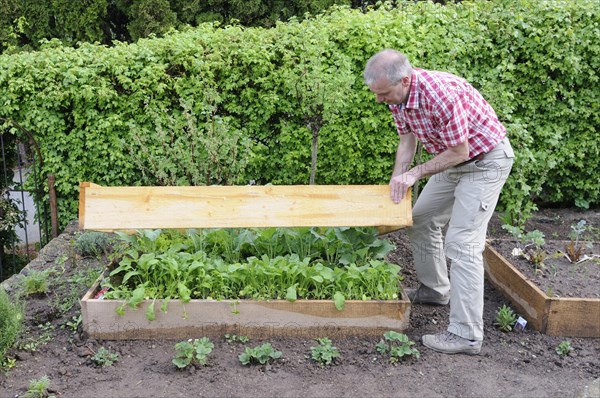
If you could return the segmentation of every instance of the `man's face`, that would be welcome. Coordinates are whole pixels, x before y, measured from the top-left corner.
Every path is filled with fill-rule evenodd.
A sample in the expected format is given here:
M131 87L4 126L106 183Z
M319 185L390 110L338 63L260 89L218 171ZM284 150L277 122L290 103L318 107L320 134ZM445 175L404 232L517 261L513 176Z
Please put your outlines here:
M393 86L387 79L383 78L378 80L369 87L372 92L376 95L376 99L379 103L383 102L387 104L399 104L406 103L408 93L409 77L404 77L400 82Z

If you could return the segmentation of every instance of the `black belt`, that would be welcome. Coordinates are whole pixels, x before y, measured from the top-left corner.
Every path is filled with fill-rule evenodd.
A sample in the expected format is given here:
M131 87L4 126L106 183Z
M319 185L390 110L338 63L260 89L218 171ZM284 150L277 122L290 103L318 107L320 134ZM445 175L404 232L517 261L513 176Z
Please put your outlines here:
M468 160L458 164L455 166L453 167L460 167L471 163L477 161L483 160L483 159L487 153L481 153Z

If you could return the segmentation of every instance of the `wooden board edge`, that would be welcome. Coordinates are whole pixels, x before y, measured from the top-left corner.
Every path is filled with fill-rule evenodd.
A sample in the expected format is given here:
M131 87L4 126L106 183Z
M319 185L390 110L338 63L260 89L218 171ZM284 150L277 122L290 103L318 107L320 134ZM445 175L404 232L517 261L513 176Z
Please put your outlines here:
M507 298L525 318L534 329L544 333L547 326L548 304L548 296L530 281L487 242L483 255L485 270L488 279L494 286L498 290Z
M358 305L362 307L357 316L335 318L326 314L312 325L302 318L314 319L315 313L312 309L307 316L301 306L308 304L312 307L333 306L332 300L319 300L290 303L286 301L245 303L255 308L262 308L266 311L281 313L291 306L299 305L300 310L289 312L290 316L280 324L275 321L261 322L259 318L244 319L241 323L226 319L221 322L212 321L204 322L196 318L193 324L183 326L173 321L172 326L152 327L152 322L140 321L150 300L145 300L137 310L126 309L124 319L114 314L114 309L125 302L122 300L106 301L93 298L99 288L102 275L86 293L81 300L82 324L84 332L91 338L107 340L125 340L129 339L142 340L157 338L172 339L186 339L207 336L222 337L225 332L252 337L290 336L312 338L327 336L347 337L352 336L381 336L389 330L404 331L409 327L411 304L403 289L399 300L379 301L369 301L351 300L347 301L347 306ZM194 304L215 305L215 310L222 311L224 306L229 309L240 300L209 301L203 300L193 300L185 305L192 314ZM182 315L169 309L170 316L177 318ZM128 311L134 311L133 316L128 317ZM179 307L176 299L170 302ZM379 323L378 319L384 319L383 325ZM157 300L155 308L161 307ZM376 311L371 311L376 307L380 308ZM372 313L380 314L372 317Z
M387 332L391 330L401 333L406 332L409 326L408 320L399 322L396 327L381 327L377 326L359 327L338 327L334 325L312 326L300 326L288 325L284 328L275 326L267 327L260 327L238 324L206 324L199 327L188 327L153 329L136 329L120 328L115 324L113 329L97 327L93 325L85 332L90 339L114 341L127 340L152 340L156 339L173 340L183 340L206 337L213 338L222 338L226 334L234 334L240 336L245 336L252 339L265 339L285 337L312 339L327 337L334 341L338 338L359 337L367 337L372 338L381 337Z
M79 202L78 215L79 223L79 227L81 230L85 230L85 213L86 193L87 188L98 188L102 186L89 182L80 182Z
M584 298L549 298L549 310L546 334L551 336L574 337L585 337L596 338L600 337L600 299Z
M80 182L79 203L78 213L79 227L82 230L86 229L85 228L85 200L86 194L85 196L86 189L90 186L90 182Z

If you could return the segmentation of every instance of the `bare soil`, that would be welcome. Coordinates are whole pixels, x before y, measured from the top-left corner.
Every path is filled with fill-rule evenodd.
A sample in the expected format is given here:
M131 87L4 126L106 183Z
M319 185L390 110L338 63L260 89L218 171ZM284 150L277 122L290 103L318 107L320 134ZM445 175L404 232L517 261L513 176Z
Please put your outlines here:
M539 248L527 243L519 242L506 231L502 229L499 221L494 221L490 227L496 232L490 232L490 243L495 249L524 275L550 297L600 298L600 212L596 211L558 210L544 209L529 221L524 232L531 232L537 230L544 234L545 244ZM586 221L586 230L577 238L571 234L572 227L582 220ZM579 251L578 258L570 258L568 249L570 245ZM524 249L525 255L517 254L518 249Z
M175 340L127 341L100 341L87 338L72 321L81 312L73 297L81 298L88 287L81 283L88 269L100 269L102 265L95 258L79 258L73 254L72 243L79 232L74 223L40 252L39 256L23 271L54 268L56 273L49 292L42 297L25 297L27 331L10 354L16 360L14 368L0 375L0 397L24 396L31 380L47 375L50 380L50 392L58 397L224 397L246 396L269 397L329 397L333 396L436 397L493 397L502 396L525 397L600 397L600 338L550 337L526 328L523 332L502 333L493 325L497 309L508 301L486 282L484 307L485 339L481 354L476 356L438 354L416 343L422 357L392 364L375 350L378 338L331 338L343 357L331 366L322 368L310 360L310 347L317 344L310 339L277 337L262 341L250 341L247 345L252 347L267 341L283 353L283 358L266 366L242 366L237 357L243 350L243 345L228 343L224 337L212 340L215 345L207 366L179 370L171 363L175 353ZM545 209L534 216L528 223L526 230L537 229L556 239L565 239L573 225L583 218L596 227L600 226L600 212L593 210L584 212L574 209ZM413 340L418 342L422 334L444 331L448 321L448 307L416 305L411 310L410 328L405 333ZM410 249L404 231L388 235L398 247L389 258L402 266L407 288L416 284ZM96 366L90 358L102 347L119 355L119 360L111 366ZM501 227L502 223L495 215L489 229L490 238L503 239L511 238ZM564 340L570 341L575 351L563 359L554 350ZM18 276L3 284L12 295L18 292ZM589 279L586 283L598 291L598 281Z

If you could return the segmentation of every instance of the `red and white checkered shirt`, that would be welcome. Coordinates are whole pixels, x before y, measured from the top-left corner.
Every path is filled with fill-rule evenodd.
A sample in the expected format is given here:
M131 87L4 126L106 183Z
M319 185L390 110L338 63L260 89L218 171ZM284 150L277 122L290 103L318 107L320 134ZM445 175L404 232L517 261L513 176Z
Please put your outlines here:
M477 90L465 80L452 74L444 72L430 71L414 68L407 104L390 104L389 106L394 118L398 133L402 135L412 133L421 141L425 149L430 153L437 154L462 143L468 139L469 145L469 158L488 152L494 148L506 135L506 130L497 117L496 113Z

